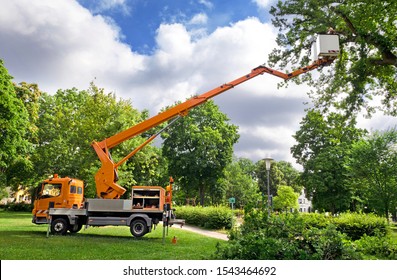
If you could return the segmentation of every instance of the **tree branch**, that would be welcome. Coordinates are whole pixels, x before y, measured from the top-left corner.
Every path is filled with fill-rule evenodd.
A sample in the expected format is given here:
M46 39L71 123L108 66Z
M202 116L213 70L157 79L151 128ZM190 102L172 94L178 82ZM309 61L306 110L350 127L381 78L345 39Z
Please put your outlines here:
M376 47L381 53L382 59L371 59L369 60L372 64L382 66L391 65L397 67L397 55L393 54L389 47L380 40L373 36L367 33L363 33L357 30L357 29L347 15L343 12L337 9L333 9L337 15L341 16L341 17L353 34L360 37L370 44Z

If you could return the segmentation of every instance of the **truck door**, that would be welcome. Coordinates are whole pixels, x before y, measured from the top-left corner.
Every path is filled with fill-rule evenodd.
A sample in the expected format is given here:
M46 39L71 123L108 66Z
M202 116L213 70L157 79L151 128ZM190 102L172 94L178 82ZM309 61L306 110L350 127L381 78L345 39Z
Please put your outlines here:
M62 207L69 208L80 208L82 205L84 198L84 187L82 183L78 181L72 180L69 185L68 194L69 195L63 197L67 197L67 201L64 201L65 206L64 204Z
M36 190L34 205L34 215L39 218L43 218L47 216L49 205L52 202L54 205L54 207L62 207L62 196L61 198L62 184L60 183L47 183L45 182L38 188Z

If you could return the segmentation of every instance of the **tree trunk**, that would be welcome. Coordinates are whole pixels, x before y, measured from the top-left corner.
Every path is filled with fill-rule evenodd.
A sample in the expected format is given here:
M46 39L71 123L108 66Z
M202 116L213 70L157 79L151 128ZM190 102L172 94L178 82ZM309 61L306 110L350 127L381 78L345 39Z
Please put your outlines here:
M389 218L389 207L388 203L385 203L385 214L388 224L390 223Z
M199 189L200 201L200 205L203 206L204 206L205 191L205 187L204 185L200 185Z

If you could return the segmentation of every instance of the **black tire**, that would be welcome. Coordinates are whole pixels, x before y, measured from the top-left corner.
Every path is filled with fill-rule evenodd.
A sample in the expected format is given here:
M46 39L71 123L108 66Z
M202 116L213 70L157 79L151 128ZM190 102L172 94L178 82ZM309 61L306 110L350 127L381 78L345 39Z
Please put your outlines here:
M68 230L69 230L70 233L75 233L79 232L82 228L83 225L81 224L77 224L73 225L70 225Z
M63 218L58 218L54 220L53 220L51 224L51 233L58 235L65 235L67 231L69 226L67 221Z
M130 230L131 234L135 237L141 237L145 235L148 231L148 229L146 221L142 219L136 219L132 221L130 225Z

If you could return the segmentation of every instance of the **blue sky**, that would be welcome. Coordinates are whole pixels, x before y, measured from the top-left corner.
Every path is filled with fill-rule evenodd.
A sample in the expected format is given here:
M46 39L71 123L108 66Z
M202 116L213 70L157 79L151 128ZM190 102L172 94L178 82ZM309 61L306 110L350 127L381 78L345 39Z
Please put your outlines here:
M133 106L140 110L148 109L151 115L155 115L163 108L194 95L200 94L247 74L254 68L266 63L269 52L278 47L275 41L278 30L272 26L268 11L275 0L240 0L226 1L204 0L100 0L94 1L78 0L0 0L0 57L16 83L24 81L38 84L42 91L53 94L59 89L77 88L81 90L87 89L92 81L107 92L113 92L120 98L131 100ZM278 161L283 160L291 162L298 168L290 153L290 147L296 143L292 136L299 128L301 120L310 103L306 93L311 89L306 85L290 84L288 88L278 88L279 78L264 74L214 98L214 102L239 128L240 140L235 146L235 155L256 161L269 156ZM369 129L383 129L395 124L395 119L377 115L371 120L359 118L359 126Z
M161 23L184 23L188 29L202 28L207 34L213 32L218 26L226 26L232 23L248 17L257 17L264 21L268 19L269 15L268 12L260 8L256 2L247 0L236 0L232 1L222 0L215 1L203 0L150 0L102 1L78 0L80 4L90 10L94 15L97 14L111 18L120 28L123 36L122 41L126 42L135 51L142 53L151 53L155 47L155 38L157 29Z

